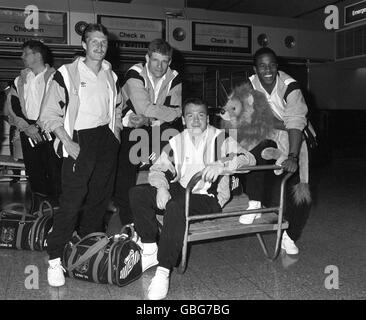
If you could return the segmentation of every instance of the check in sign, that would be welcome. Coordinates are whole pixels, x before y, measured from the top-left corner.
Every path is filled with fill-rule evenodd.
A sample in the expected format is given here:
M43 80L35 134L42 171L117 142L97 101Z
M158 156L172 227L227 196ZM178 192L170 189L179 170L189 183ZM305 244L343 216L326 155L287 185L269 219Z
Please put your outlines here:
M165 29L164 20L145 19L139 18L129 18L112 16L98 15L97 19L99 23L102 23L108 30L110 34L110 40L118 42L123 43L128 47L135 47L133 43L148 43L157 38L161 38L165 39Z
M24 42L31 39L34 39L46 42L46 43L67 44L67 16L66 12L38 11L39 22L39 29L27 29L25 26L25 20L27 17L24 10L8 8L0 8L0 41L13 42Z
M366 19L366 1L362 1L345 7L344 10L344 23L345 25L361 21Z
M193 50L204 51L222 51L238 53L251 53L251 26L231 25L227 25L207 23L193 22L193 41L192 46ZM226 50L219 50L224 49Z

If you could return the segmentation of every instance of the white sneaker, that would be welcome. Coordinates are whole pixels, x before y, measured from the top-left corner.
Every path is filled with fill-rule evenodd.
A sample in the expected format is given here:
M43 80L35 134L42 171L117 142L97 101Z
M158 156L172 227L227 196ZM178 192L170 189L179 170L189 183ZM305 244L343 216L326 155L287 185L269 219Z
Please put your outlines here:
M170 278L169 273L169 269L166 273L166 271L161 271L161 269L166 270L168 269L158 267L158 269L155 275L152 280L148 289L148 299L151 300L159 300L164 299L167 295L169 288L169 280Z
M249 224L253 223L254 220L261 217L261 213L254 213L252 214L245 214L240 216L239 218L239 222L242 224ZM261 207L261 201L249 200L249 202L247 210L256 209L260 209Z
M142 272L143 272L158 264L157 255L158 249L156 243L154 249L154 244L151 244L141 243L141 241L138 241L138 244L141 248L141 256L142 268ZM148 249L147 251L147 246L152 246Z
M281 247L281 248L285 250L287 254L292 254L294 255L299 253L299 249L298 248L295 244L293 240L289 237L286 231L284 231L282 236Z
M53 287L59 287L64 285L65 283L65 277L64 275L65 269L62 267L60 258L56 258L48 261L49 265L47 272L47 274L48 284Z

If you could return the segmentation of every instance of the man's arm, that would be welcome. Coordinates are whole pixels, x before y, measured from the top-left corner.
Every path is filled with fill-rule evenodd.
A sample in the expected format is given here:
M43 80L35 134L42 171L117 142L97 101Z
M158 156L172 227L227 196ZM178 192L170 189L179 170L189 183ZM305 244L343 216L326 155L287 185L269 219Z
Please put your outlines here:
M165 209L166 203L170 200L171 196L169 192L169 182L166 176L168 175L175 176L175 170L174 166L171 162L168 157L168 153L165 151L163 151L160 156L157 160L150 168L148 179L149 183L157 189L157 195L156 197L157 207L162 210Z
M288 131L289 143L289 150L288 159L287 159L281 163L281 165L284 169L285 170L289 172L296 172L298 168L298 156L300 151L302 140L302 131L301 131L297 129L289 129Z
M155 104L151 101L150 96L147 90L140 79L129 78L124 86L125 92L134 107L137 114L141 114L146 117L155 118L162 121L166 122L170 122L181 116L181 106L175 107L170 107L163 105ZM179 91L179 87L175 89ZM180 84L177 86L181 86Z
M41 112L39 119L43 129L54 133L60 140L63 144L67 152L72 158L77 159L80 149L79 145L75 142L72 139L66 131L64 127L64 123L65 111L66 108L65 103L66 100L65 95L65 89L59 83L64 81L60 78L56 78L63 76L57 71L55 75L56 79L53 79L42 103Z
M61 126L64 126L64 119L66 106L65 105L66 101L65 94L65 89L59 85L59 81L62 81L56 77L62 77L62 75L57 71L44 98L42 102L41 110L39 120L42 129L50 132Z
M284 123L286 128L288 132L289 140L289 157L281 164L286 171L292 172L296 172L298 168L298 156L300 151L302 140L302 131L306 125L306 116L308 109L303 96L300 89L294 89L287 97L287 101L284 118Z
M38 127L36 125L28 123L21 109L21 106L18 94L14 84L9 91L7 96L6 103L9 115L12 119L13 123L19 130L23 132L29 137L33 140L38 142L43 141L39 133Z
M236 140L229 136L223 143L221 147L221 154L224 156L215 162L209 165L202 171L202 176L205 181L215 182L218 177L225 170L235 170L243 166L255 166L256 162L254 155L242 147Z
M67 152L72 158L76 160L78 156L80 151L80 147L79 144L73 141L66 131L63 126L62 126L55 128L53 131L63 144Z

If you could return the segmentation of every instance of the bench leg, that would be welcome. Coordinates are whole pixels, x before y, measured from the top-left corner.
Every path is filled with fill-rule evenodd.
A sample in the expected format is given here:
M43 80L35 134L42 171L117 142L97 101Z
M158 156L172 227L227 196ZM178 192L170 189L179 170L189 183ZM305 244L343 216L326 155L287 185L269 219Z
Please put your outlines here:
M282 231L278 232L277 231L277 235L275 248L274 252L272 256L269 254L263 238L261 234L260 233L256 233L256 235L258 239L264 253L267 259L271 261L274 261L277 257L279 253L280 246L279 243L279 239L280 241Z
M182 254L181 261L178 267L177 271L179 274L183 274L185 272L186 268L187 258L188 240L188 233L189 223L190 222L186 221L185 232L183 241Z
M186 269L187 255L187 243L188 242L184 241L182 251L182 255L180 263L177 269L177 273L179 274L183 274L184 273Z

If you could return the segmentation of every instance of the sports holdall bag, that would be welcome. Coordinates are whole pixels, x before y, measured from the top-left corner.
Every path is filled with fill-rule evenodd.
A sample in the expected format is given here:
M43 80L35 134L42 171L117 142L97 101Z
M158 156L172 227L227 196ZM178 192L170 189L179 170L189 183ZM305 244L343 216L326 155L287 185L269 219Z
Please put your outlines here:
M40 205L39 210L31 214L28 213L23 203L13 203L8 205L3 208L0 214L0 248L34 250L41 251L45 248L47 235L52 226L53 209L49 201L43 200Z
M142 269L140 248L133 239L134 230L132 225L126 225L119 234L109 237L104 233L97 232L88 235L75 243L70 242L65 246L63 256L63 265L67 271L66 274L70 277L92 282L115 284L119 286L124 286L139 278L142 274Z

